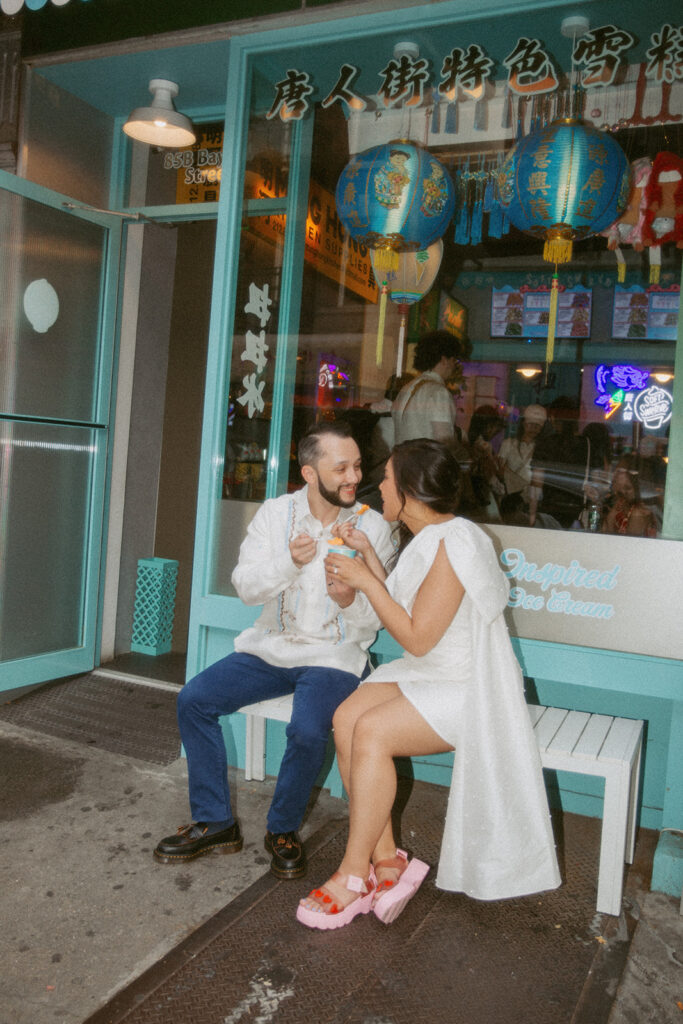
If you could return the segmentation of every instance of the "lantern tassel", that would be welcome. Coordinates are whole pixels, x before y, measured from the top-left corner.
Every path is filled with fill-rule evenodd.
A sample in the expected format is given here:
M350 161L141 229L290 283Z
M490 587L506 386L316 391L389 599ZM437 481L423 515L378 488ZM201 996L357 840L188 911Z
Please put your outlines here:
M373 262L375 267L379 270L386 271L394 271L398 270L399 264L399 255L397 251L388 246L375 249L375 257Z
M399 303L400 323L397 349L396 368L396 378L400 377L403 372L403 367L404 347L409 309L409 304Z
M377 338L376 343L376 364L378 368L382 366L383 360L383 347L387 300L389 289L386 281L382 283L380 297Z
M618 283L622 284L625 282L626 272L626 262L621 248L618 245L615 250L615 254L617 262L617 275Z
M572 239L558 236L545 240L543 257L545 261L555 264L569 262L572 258Z
M546 384L547 382L549 367L553 360L554 356L554 347L559 294L559 282L556 268L552 281L550 299L550 304L547 341L546 350Z

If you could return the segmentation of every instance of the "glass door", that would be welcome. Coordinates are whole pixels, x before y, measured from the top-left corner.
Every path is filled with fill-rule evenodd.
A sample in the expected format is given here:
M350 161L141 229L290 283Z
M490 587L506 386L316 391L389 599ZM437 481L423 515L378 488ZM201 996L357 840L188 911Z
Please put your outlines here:
M67 210L62 197L3 172L0 185L0 690L9 690L92 669L96 657L99 585L102 568L102 530L105 508L117 280L121 227L115 217Z

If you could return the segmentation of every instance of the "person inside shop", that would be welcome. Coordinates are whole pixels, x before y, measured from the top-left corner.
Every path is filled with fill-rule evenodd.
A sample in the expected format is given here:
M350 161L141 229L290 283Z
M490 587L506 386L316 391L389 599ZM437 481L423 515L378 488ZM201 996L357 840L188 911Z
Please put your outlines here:
M530 500L531 464L536 442L547 421L547 414L543 405L531 404L525 408L518 423L515 437L504 438L498 453L498 457L505 494L510 495L520 494L524 504L528 508Z
M379 486L384 474L384 467L394 443L394 425L392 415L392 406L401 388L411 382L417 376L411 372L399 375L393 374L388 378L383 398L367 405L367 410L376 417L375 425L368 439L365 449L359 441L363 458L363 482L359 492L359 498L368 503L374 510L381 511L381 501Z
M493 445L495 440L504 431L505 423L496 406L484 405L474 410L468 430L468 440L471 458L470 477L472 489L481 521L490 522L500 521L498 502L504 491L501 479L501 467Z
M567 396L559 396L548 407L551 431L536 441L532 458L532 475L529 506L530 525L534 525L538 511L551 515L560 525L562 529L582 529L580 519L585 504L585 488L590 472L590 449L588 439L578 433L578 403Z
M462 435L456 424L456 409L452 395L446 383L456 377L461 359L464 353L463 344L452 334L444 330L435 330L422 336L416 343L413 364L419 375L402 387L393 404L392 413L394 428L394 439L397 444L409 439L423 437L462 447Z
M389 527L379 514L358 504L355 493L361 478L359 450L347 423L322 422L310 429L299 442L298 459L305 486L297 491L264 501L251 521L231 579L239 597L246 605L264 605L255 624L236 636L233 653L204 670L186 684L178 695L178 723L187 759L190 806L194 821L158 843L153 856L162 863L176 863L214 852L237 853L244 844L240 827L233 815L228 782L226 748L218 718L264 699L293 694L292 716L286 730L287 742L267 820L264 848L272 855L271 872L283 879L302 877L306 868L305 851L297 832L324 759L333 713L368 670L367 653L380 623L367 598L324 567L328 543L352 522L355 536L367 538L381 562L389 559L394 551Z
M618 461L614 471L610 491L604 502L602 520L602 532L627 536L650 537L657 537L657 521L653 509L646 504L641 493L641 472L640 459L635 454L628 454Z
M339 766L349 798L349 836L342 862L330 879L299 902L296 918L313 929L337 928L370 911L386 924L394 920L425 878L429 865L397 848L390 819L397 788L394 758L456 751L436 885L488 901L555 888L560 882L539 755L524 697L522 674L511 645L503 615L508 599L508 582L500 568L492 542L479 526L456 515L462 473L451 449L431 439L418 439L394 447L382 485L384 519L398 523L400 542L397 560L388 576L367 535L348 524L341 528L345 543L358 551L353 559L330 553L325 564L330 575L364 595L388 632L403 647L403 656L374 670L334 714L334 733Z

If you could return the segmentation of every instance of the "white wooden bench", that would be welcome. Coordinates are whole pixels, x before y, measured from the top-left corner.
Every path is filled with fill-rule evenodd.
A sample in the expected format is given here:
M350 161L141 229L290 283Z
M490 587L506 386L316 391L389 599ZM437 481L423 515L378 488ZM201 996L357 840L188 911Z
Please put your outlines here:
M604 778L604 794L596 908L598 912L618 916L621 910L624 863L632 863L634 854L643 726L643 721L550 707L529 705L529 711L544 768ZM265 719L289 722L293 697L287 696L261 702L241 709L246 718L245 779L265 779ZM342 796L342 786L335 764L335 775L329 783L331 795Z

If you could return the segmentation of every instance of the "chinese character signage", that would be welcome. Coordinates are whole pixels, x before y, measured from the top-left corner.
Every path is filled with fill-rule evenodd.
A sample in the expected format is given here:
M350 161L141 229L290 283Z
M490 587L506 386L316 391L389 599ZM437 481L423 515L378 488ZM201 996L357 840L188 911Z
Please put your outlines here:
M526 338L547 338L550 309L550 287L532 288L526 286L516 289L506 286L500 289L493 288L492 300L491 337ZM571 339L590 338L591 325L592 290L578 285L572 288L560 288L555 337Z
M489 55L481 43L473 42L465 49L456 45L443 53L440 63L405 52L395 55L377 73L379 82L376 93L380 105L386 108L414 108L432 103L436 95L452 104L460 98L483 99L496 64L507 71L506 88L519 97L542 96L556 91L562 86L562 73L548 48L540 38L521 36L509 52ZM324 108L338 102L349 111L362 111L368 107L368 98L355 91L354 83L360 72L354 64L345 63L330 71L326 80L318 81L305 69L289 67L273 85L272 105L265 116L269 119L278 117L284 121L303 118L311 109L310 96L318 88ZM592 28L575 41L572 60L584 89L606 88L620 81L632 50L638 45L638 36L623 28L610 23ZM650 34L645 73L649 81L670 84L683 78L681 27L665 23Z
M629 287L617 285L615 289L612 326L612 337L628 340L676 340L680 301L680 286L673 284L670 288L633 286Z

